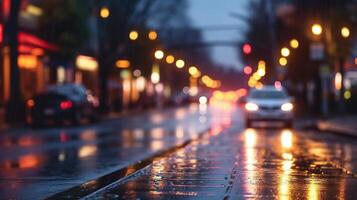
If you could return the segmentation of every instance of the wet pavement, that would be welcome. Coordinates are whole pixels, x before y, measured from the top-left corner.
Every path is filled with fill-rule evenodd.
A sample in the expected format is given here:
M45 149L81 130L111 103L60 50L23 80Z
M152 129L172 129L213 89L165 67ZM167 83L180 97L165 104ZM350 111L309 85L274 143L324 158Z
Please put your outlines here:
M357 186L357 139L319 132L299 130L282 129L278 127L266 127L267 124L257 124L258 128L244 129L244 119L242 111L229 104L209 107L195 106L148 113L129 117L125 117L91 126L84 126L76 128L60 128L3 133L0 138L1 149L0 163L1 171L0 188L1 198L41 199L130 165L171 147L193 138L192 142L168 155L155 158L152 163L128 176L87 197L91 199L353 199L354 191Z
M1 199L41 199L88 181L94 179L151 156L156 153L181 143L191 138L197 137L199 133L209 128L208 120L209 116L205 109L201 110L196 104L189 107L141 113L88 126L84 125L80 127L63 127L28 130L16 130L0 134L0 189Z
M223 129L213 127L198 140L168 156L155 159L152 164L128 177L120 180L103 190L88 197L90 199L354 199L357 182L357 153L357 139L342 137L325 133L274 128L242 129L241 112L236 112L229 112L221 116L227 123Z

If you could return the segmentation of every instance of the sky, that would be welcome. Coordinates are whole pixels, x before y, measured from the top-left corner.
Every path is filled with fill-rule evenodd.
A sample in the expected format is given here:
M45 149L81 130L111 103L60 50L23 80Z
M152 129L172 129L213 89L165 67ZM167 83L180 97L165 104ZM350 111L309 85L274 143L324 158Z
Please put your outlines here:
M239 41L243 38L242 35L244 33L245 25L241 20L232 17L230 13L238 13L241 15L247 15L248 0L189 0L190 6L188 13L192 21L193 26L197 27L204 28L204 38L207 42L218 41L231 41L235 42ZM238 70L243 68L243 65L239 58L238 54L237 49L231 46L218 46L211 48L211 53L212 57L217 64L223 67L233 67ZM217 30L213 30L210 28L207 31L207 27L228 27L225 29Z

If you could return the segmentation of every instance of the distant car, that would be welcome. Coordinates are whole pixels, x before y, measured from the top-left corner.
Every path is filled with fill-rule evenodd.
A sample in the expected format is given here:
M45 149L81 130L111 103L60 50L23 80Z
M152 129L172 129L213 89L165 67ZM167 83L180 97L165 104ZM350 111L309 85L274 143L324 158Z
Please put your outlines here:
M91 121L95 121L97 117L97 109L99 105L98 99L88 90L84 86L76 84L64 84L60 85L54 85L49 87L44 91L36 95L32 99L27 100L26 104L27 110L27 121L30 125L37 126L43 125L47 122L52 121L57 122L70 121L74 124L78 124L83 119L87 119Z
M251 127L254 121L279 121L284 122L286 127L293 127L293 105L292 98L288 96L287 92L282 88L277 88L273 86L265 86L261 89L252 89L249 93L245 100L246 120L246 127Z

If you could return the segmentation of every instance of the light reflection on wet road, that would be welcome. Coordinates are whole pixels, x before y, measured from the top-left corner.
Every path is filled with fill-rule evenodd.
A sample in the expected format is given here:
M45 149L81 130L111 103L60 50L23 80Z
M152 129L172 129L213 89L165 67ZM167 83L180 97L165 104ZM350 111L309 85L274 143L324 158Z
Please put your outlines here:
M0 138L0 192L2 198L15 198L40 199L103 175L148 157L156 152L161 151L194 137L204 130L208 129L209 123L209 115L206 111L199 113L197 104L190 107L150 112L100 123L96 125L73 128L70 127L38 130L16 131L2 134Z
M225 128L213 128L200 139L167 157L162 157L155 160L152 165L123 180L121 180L102 191L90 196L90 198L121 199L353 199L355 190L357 186L357 161L356 157L357 149L357 140L324 133L318 133L275 128L264 129L260 128L243 130L240 112L235 112L232 118L222 120L229 122Z
M184 141L188 138L197 138L192 143L168 156L155 159L151 165L97 193L89 197L96 198L103 197L109 199L185 199L189 198L200 199L327 199L353 198L353 192L357 185L356 173L357 169L357 140L329 134L274 128L264 128L244 129L242 112L227 104L222 104L218 107L211 107L199 106L155 112L111 121L88 127L38 130L27 132L4 133L0 138L1 149L0 164L0 192L3 198L20 198L35 199L42 198L97 177L147 157L157 152ZM199 138L198 133L211 128Z

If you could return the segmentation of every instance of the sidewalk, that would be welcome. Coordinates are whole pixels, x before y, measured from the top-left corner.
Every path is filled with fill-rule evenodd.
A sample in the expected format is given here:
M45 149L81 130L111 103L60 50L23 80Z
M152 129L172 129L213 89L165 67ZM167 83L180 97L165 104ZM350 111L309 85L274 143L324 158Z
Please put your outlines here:
M330 119L324 120L318 120L316 123L316 128L321 131L326 131L331 132L348 135L351 136L356 136L357 138L357 115L349 115L351 116L335 117Z
M183 108L186 106L179 106L177 107L172 107L164 109L160 108L154 108L143 110L145 109L137 109L127 110L119 112L111 112L102 116L99 116L99 120L98 123L93 124L97 124L101 122L107 122L120 119L120 118L125 117L129 117L141 114L142 113L149 113L158 112L164 110L169 110L177 108ZM6 132L10 130L24 129L29 127L25 124L25 122L13 125L10 125L5 122L5 110L2 108L0 108L0 133L2 132ZM81 124L84 125L94 125L92 124Z

